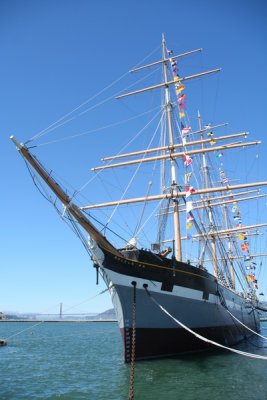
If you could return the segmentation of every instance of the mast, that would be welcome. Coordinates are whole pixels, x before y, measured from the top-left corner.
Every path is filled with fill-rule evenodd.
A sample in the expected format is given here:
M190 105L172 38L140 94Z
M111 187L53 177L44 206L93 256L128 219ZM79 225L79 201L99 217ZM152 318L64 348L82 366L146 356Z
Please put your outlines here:
M230 272L232 284L233 289L235 289L235 275L233 261L233 255L232 242L230 236L227 241L228 241L228 250L230 266ZM223 204L223 214L224 216L226 229L229 229L228 216L227 204Z
M128 199L120 200L109 202L83 206L81 208L82 210L105 207L110 206L115 206L124 204L128 204L141 202L146 201L156 201L164 199L170 199L174 197L174 195L169 193L163 193L165 194L146 196L148 197L143 197ZM208 189L196 189L192 196L210 193L220 192L238 189L245 188L260 186L267 186L267 181L262 181L264 182L259 182L246 184L230 185L215 187ZM186 197L186 191L180 191L175 195L178 197ZM181 211L185 211L183 208Z
M239 143L241 142L228 144L217 146L210 148L206 147L195 150L189 150L185 153L189 156L197 154L214 152L220 150L224 150L240 148L248 147L249 146L261 144L261 141L252 141L254 142ZM92 168L91 170L94 171L103 170L112 168L117 167L136 164L142 162L142 163L149 162L156 160L170 159L170 153L165 153L167 154L161 155L148 157L131 160L119 163L114 163ZM173 150L177 147L175 146L168 146L171 151L172 158L184 158L185 151L175 152ZM198 141L201 143L206 141Z
M105 161L107 161L129 157L137 155L141 155L145 154L145 155L161 151L167 151L185 147L183 146L185 145L181 143L177 143L172 146L164 146L142 150L132 152L128 153L120 154L109 156L104 157L100 160ZM249 133L247 132L240 132L242 133L238 133L230 135L224 136L220 136L215 138L216 142L224 140L228 140L234 138L247 137ZM187 142L186 141L186 146L194 146L199 144L206 143L208 144L212 142L210 138L206 139L193 141ZM202 130L204 129L193 132L190 133L192 134L197 133L201 133L206 132L206 128L205 130ZM239 144L240 142L236 143Z
M215 276L218 277L218 269L216 255L216 240L214 235L212 235L211 238L211 247L212 259L213 271ZM202 155L202 161L203 181L204 185L203 186L205 189L209 188L209 174L205 152L203 152ZM210 231L214 231L214 223L212 215L212 209L210 201L210 195L208 191L207 196L207 207L209 223L209 229ZM204 150L205 146L204 142L203 144L203 139L204 139L200 113L198 110L198 121L200 136L201 142L202 140L202 150ZM203 247L201 260L204 258L205 246L205 241ZM201 265L203 262L201 261Z
M168 80L167 73L167 59L163 64L164 83L166 84L165 89L165 106L167 114L167 118L169 138L170 153L171 179L171 191L173 203L173 219L174 241L174 256L177 261L182 261L182 255L181 238L180 229L179 206L177 192L176 167L175 160L171 157L174 152L173 146L174 142L173 134L172 113L172 109L173 107L170 100L170 96L169 87L167 84ZM166 45L164 35L162 35L162 53L164 61L167 57L166 50Z

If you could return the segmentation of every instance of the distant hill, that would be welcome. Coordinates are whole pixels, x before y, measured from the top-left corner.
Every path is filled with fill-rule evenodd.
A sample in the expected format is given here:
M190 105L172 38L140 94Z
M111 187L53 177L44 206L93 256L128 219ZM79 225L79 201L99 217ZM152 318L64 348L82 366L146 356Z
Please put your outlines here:
M43 321L51 320L49 321L58 320L66 321L73 320L91 320L95 321L108 320L112 320L117 321L115 310L112 308L100 313L80 314L82 315L72 314L74 315L68 314L64 315L64 312L61 319L58 314L49 314L27 313L22 314L16 313L0 313L0 320L19 320L17 321L24 320L34 321L37 320L45 320Z
M112 308L113 309L109 309L92 317L90 317L90 319L95 320L116 320L117 318L115 312L116 311Z

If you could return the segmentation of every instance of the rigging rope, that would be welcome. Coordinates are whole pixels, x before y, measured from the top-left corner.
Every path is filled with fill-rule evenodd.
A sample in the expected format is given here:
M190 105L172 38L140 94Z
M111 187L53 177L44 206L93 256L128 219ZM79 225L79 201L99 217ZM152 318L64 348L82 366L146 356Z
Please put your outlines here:
M267 361L267 356L264 356L252 353L242 351L232 348L223 345L217 342L211 340L197 333L184 324L172 315L159 303L157 301L150 293L147 288L146 286L145 289L148 295L153 302L167 315L174 321L183 328L194 336L203 341L207 343L213 344L215 346L228 350L237 354L252 358L259 359Z
M68 120L64 121L63 120L67 117L69 116L94 99L111 87L123 78L129 73L127 72L122 75L122 76L118 78L110 84L94 95L90 98L85 101L66 114L64 115L46 128L42 130L34 136L28 140L28 142L32 141L48 133L62 125L66 124L66 123L75 118L75 116L74 116ZM109 98L105 100L109 100ZM58 123L62 122L61 123L61 124Z
M124 191L122 195L119 200L121 201L125 196L128 191L142 164L142 160L145 159L146 155L146 153L145 153L142 158L142 159L138 165L137 165L136 169ZM106 226L108 225L115 214L119 206L119 204L117 204L111 214L107 222ZM163 117L163 115L162 115L160 120L152 137L149 143L148 147L148 149L151 144L156 134L160 124ZM159 113L158 113L142 128L142 132L147 126L149 126L152 121L157 117ZM113 160L109 161L112 162L112 161Z
M154 116L153 116L151 120L140 130L138 132L135 136L134 138L133 138L124 146L123 147L117 155L120 155L129 145L130 144L143 132L145 128L147 128L154 119L156 119L161 112L161 110ZM97 173L93 175L93 177L88 180L81 188L77 190L77 194L78 193L82 191L102 172L101 168ZM143 115L150 112L151 111L155 109L153 109L140 115ZM112 162L112 158L107 164L108 165ZM158 107L154 108L157 109Z
M43 183L40 179L38 175L33 174L27 162L25 161L28 170L30 174L34 184L42 196L49 202L53 205L57 213L61 218L71 229L77 236L81 241L87 253L91 256L92 256L92 254L88 246L87 241L77 223L67 209L67 207L64 208L64 210L63 215L61 212L58 208L56 204L56 199L54 202L47 190L47 187L43 185ZM37 181L41 188L41 189L39 187L36 182ZM41 190L42 189L44 193L43 194Z
M76 111L77 111L103 93L108 89L113 86L118 82L128 75L128 71L122 75L104 88L88 99L79 105L69 112L64 115L46 128L42 130L35 135L26 142L27 143L36 139L44 135L74 119L77 116L72 116L72 117L65 121L63 120L72 114ZM81 112L77 115L79 116L95 108L113 98L114 98L114 95L113 95L98 103L82 112ZM156 69L142 78L127 87L125 90L127 90L140 81L144 80L146 77L151 75L157 71L157 69ZM115 96L120 94L122 92L118 92ZM148 56L144 58L145 60Z
M78 134L74 134L71 136L69 136L47 142L39 144L38 147L44 146L45 145L52 144L65 141L68 140L78 137L97 132L123 124L138 118L151 112L154 111L159 108L158 106L139 114L123 120L116 122L100 127L82 132Z

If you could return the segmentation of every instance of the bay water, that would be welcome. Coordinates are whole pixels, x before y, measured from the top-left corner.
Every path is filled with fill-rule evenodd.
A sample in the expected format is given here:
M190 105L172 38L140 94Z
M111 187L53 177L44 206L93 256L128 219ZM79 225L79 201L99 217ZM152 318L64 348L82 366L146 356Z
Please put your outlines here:
M43 323L25 322L0 322L0 338L7 338L7 346L0 347L0 400L27 400L31 399L52 400L60 399L69 400L83 400L87 399L98 400L119 400L128 398L130 366L123 362L122 343L117 323L109 322L47 322ZM227 351L215 351L176 358L137 362L135 367L134 398L138 400L177 400L226 400L267 400L267 361L245 357ZM244 351L267 356L267 340L253 337L237 348ZM267 322L262 322L261 334L267 337Z

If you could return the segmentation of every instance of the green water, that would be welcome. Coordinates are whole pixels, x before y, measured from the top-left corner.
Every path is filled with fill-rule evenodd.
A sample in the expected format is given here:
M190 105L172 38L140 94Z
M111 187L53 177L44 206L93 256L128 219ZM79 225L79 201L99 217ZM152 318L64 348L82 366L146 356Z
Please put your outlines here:
M122 357L122 345L117 323L44 323L36 326L32 323L0 323L0 338L6 338L29 327L26 331L8 340L8 345L0 348L0 400L33 399L57 399L72 400L89 399L96 400L113 399L128 399L129 377L129 365L124 364ZM200 400L267 400L267 361L252 359L229 353L215 351L211 353L163 360L140 362L136 364L134 385L135 399ZM253 339L238 348L250 352L267 355L267 340ZM262 325L262 334L267 336L267 324L265 321Z

